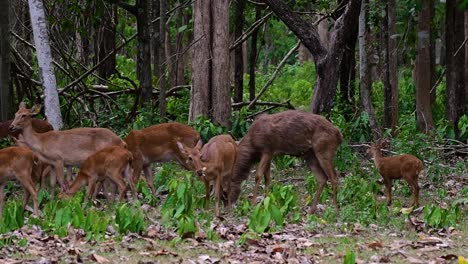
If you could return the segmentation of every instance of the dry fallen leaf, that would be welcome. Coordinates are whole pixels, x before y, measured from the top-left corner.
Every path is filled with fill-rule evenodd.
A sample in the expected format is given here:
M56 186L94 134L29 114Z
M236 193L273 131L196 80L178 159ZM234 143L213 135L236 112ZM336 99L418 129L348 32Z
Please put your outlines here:
M110 261L106 258L96 254L91 254L89 258L94 261L95 261L100 264L105 263L109 263Z
M367 245L368 248L375 250L379 248L383 248L384 246L382 242L378 241L373 241L375 242L372 242L368 244Z

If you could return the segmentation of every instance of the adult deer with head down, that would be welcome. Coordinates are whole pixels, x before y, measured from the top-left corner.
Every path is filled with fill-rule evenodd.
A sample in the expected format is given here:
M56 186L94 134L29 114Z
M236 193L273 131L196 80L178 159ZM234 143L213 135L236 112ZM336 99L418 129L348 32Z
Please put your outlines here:
M64 166L79 166L91 155L104 148L111 146L119 146L124 147L125 143L116 135L108 129L102 128L78 128L60 131L51 131L43 133L36 133L32 127L32 116L37 113L40 107L35 106L30 110L25 107L24 103L21 103L13 121L9 128L12 131L19 131L23 144L27 145L39 158L43 163L51 165L58 181L63 189L68 189L63 178L63 170ZM56 182L51 183L53 189Z
M9 147L0 150L0 218L1 220L4 202L4 187L7 182L11 180L18 180L25 190L25 196L23 204L23 210L29 199L32 195L34 206L34 213L38 216L38 197L33 178L37 179L40 177L34 173L38 172L35 168L35 162L38 162L37 158L32 151L27 148L21 147Z
M271 182L270 175L270 165L272 157L276 155L303 156L308 166L316 176L318 186L309 212L315 212L319 199L327 180L330 180L333 190L333 201L338 211L337 196L337 188L338 182L333 163L338 148L342 140L341 132L322 116L295 110L290 110L274 114L258 116L244 137L239 144L237 160L234 168L231 185L231 197L233 201L237 201L241 188L241 183L248 178L251 166L256 162L260 161L256 171L255 184L252 201L256 202L257 189L262 176L265 177L266 190Z
M137 194L131 178L131 173L132 171L131 164L133 160L132 154L125 148L117 146L111 146L101 150L87 158L83 163L75 179L71 185L69 191L61 194L63 196L73 196L86 182L88 186L87 193L88 199L95 198L96 183L102 183L106 180L115 184L119 191L119 197L121 201L124 197L127 186L124 179L128 181L134 197L137 200Z
M419 174L423 168L423 164L421 160L414 156L409 154L404 154L388 157L383 157L381 150L381 148L388 146L389 141L380 140L369 147L368 153L372 155L376 167L383 178L386 189L387 201L387 205L391 205L392 198L391 194L392 190L392 181L396 179L404 179L409 185L413 193L413 197L412 206L418 206L419 202L419 191L418 180Z
M228 209L231 205L231 201L229 193L232 171L237 155L237 145L230 135L220 135L212 138L202 147L201 141L193 148L185 146L183 143L177 142L180 151L186 155L187 159L186 163L191 165L196 172L198 176L205 184L206 198L206 207L208 209L210 192L210 182L214 180L216 205L215 210L215 215L219 218L219 202L221 198L222 188L223 182L226 186L226 189L228 193Z
M186 155L180 151L176 142L180 142L189 147L194 147L200 139L199 133L189 126L175 122L171 123L166 123L155 125L139 130L135 130L131 131L125 140L128 148L132 154L134 159L132 163L133 169L133 180L136 184L143 169L147 183L154 195L156 195L151 168L151 164L155 162L161 162L176 161L187 169L192 170L192 166L186 163Z

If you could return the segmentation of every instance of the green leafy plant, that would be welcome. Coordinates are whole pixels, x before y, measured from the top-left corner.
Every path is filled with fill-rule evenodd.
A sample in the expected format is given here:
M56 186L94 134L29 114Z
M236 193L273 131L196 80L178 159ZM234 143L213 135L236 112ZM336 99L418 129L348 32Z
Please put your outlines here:
M453 205L447 208L443 208L434 204L430 204L425 206L423 211L425 223L430 227L438 228L454 226L461 215L460 209L457 205Z
M1 217L0 226L0 234L4 233L20 228L24 225L24 215L22 206L21 202L12 200L14 201L8 201L5 206L3 210L3 216L0 216Z
M352 251L348 251L344 257L343 262L343 264L355 264L356 262L356 257L354 252Z
M132 205L122 204L116 207L116 213L115 222L118 227L119 234L125 234L129 232L138 233L144 230L146 224L143 211L140 207L139 202Z

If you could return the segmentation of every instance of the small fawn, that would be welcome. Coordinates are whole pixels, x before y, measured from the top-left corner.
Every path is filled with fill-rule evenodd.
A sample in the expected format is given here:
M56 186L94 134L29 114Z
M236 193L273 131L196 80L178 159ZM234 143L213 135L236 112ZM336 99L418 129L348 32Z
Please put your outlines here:
M178 141L177 144L181 152L187 156L187 164L193 167L199 177L205 183L206 199L206 208L208 208L210 192L210 182L214 180L215 186L215 196L216 202L215 213L216 217L219 217L219 202L221 198L222 184L225 185L228 196L228 209L231 207L230 188L231 177L237 154L237 145L230 135L220 135L212 138L202 148L202 143L200 140L194 148L188 147Z
M88 183L87 196L88 199L95 198L96 183L104 183L105 180L108 180L116 185L119 190L119 198L121 201L124 197L127 186L123 179L126 178L129 183L135 199L137 199L137 196L135 188L131 179L132 170L131 165L133 158L132 154L125 148L117 146L112 146L103 149L92 155L85 160L80 169L76 178L70 186L69 191L61 194L61 196L72 196L80 189L82 185Z
M418 206L419 202L419 194L418 177L423 167L422 161L413 155L404 154L388 157L383 157L381 150L382 147L388 146L388 141L383 141L379 140L376 144L371 144L368 153L372 155L376 167L383 178L386 189L387 206L391 205L392 198L391 194L392 188L392 181L396 179L404 179L409 185L413 193L413 197L412 206Z

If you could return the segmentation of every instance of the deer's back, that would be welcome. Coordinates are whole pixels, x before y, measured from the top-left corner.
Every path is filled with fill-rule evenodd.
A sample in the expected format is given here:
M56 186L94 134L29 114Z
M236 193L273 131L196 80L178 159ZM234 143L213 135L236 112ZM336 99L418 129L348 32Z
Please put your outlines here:
M8 180L14 177L14 172L17 172L25 170L29 170L33 166L34 160L33 152L27 148L23 147L19 147L13 146L15 147L11 147L5 148L0 150L0 181L4 180Z
M315 144L326 144L332 147L337 146L341 143L342 137L340 131L322 116L295 110L291 110L269 115L261 115L256 119L250 128L247 135L249 144L261 151L269 151L276 154L302 155L313 148Z

